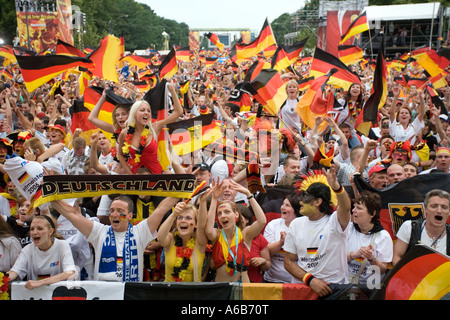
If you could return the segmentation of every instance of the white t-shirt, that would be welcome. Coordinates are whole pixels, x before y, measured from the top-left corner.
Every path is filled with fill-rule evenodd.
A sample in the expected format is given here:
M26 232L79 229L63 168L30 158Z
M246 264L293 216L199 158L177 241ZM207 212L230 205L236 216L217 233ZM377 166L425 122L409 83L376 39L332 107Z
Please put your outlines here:
M271 268L264 273L264 279L269 282L290 283L292 282L292 276L289 272L284 269L284 262L285 252L282 248L281 250L272 256L271 257ZM279 218L271 221L266 225L264 232L264 236L269 243L273 243L280 240L280 232L284 230L287 234L289 228L286 224L284 219Z
M55 239L54 243L50 249L46 251L42 251L32 243L29 244L24 247L11 270L17 273L22 280L26 276L28 280L39 280L46 277L54 276L67 271L76 271L77 269L74 263L71 250L69 244L64 240Z
M411 220L406 220L401 226L396 235L398 239L402 240L404 242L409 244L411 237L411 231L412 229ZM440 253L447 255L447 234L446 234L436 242L436 246L431 247ZM420 240L422 244L429 246L433 244L434 240L429 237L424 225L422 225L422 231Z
M350 223L350 231L347 242L347 252L356 252L362 247L372 245L374 251L374 255L377 260L383 262L388 263L392 261L393 253L393 242L389 233L385 230L372 234L364 234L357 231L352 223ZM359 260L353 260L348 263L349 271L349 275L357 275L362 264L362 260L358 259ZM371 275L373 271L369 262L367 262L361 274L359 283L363 284L367 282L367 278Z
M93 245L95 255L94 276L94 280L113 281L122 281L122 277L118 274L121 270L120 266L118 266L118 272L111 274L99 274L99 263L104 241L109 231L108 230L110 226L95 221L93 228L87 240ZM144 263L143 259L144 255L144 251L149 242L156 238L157 232L151 235L146 219L133 227L133 233L135 237L137 245L138 263L139 281L143 281L143 273ZM117 257L122 257L123 253L123 247L124 245L126 232L114 232L116 244Z
M348 270L346 254L346 243L349 227L343 231L339 223L336 211L331 215L326 215L320 219L312 222L308 217L300 217L291 222L285 241L283 248L286 252L292 253L298 255L298 265L305 271L324 281L336 284L341 284L348 283ZM294 283L302 283L301 280L292 277Z
M14 264L20 253L22 249L20 241L14 236L0 238L0 272L5 272L9 271Z
M389 124L390 134L394 139L394 141L405 141L411 137L413 137L411 140L411 144L414 144L415 138L415 137L420 131L424 126L424 122L420 121L418 117L416 117L412 123L408 125L406 129L404 129L402 125L395 120Z
M291 128L296 128L298 132L302 132L301 124L301 120L299 116L295 110L298 100L296 99L287 99L284 104L281 108L281 117L283 121L283 126L285 125Z

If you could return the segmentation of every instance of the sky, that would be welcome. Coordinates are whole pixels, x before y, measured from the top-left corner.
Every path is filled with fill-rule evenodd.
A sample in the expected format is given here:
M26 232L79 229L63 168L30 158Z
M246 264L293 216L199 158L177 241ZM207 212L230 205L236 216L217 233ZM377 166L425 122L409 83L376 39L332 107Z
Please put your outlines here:
M185 0L137 0L137 2L146 4L159 16L165 18L174 20L180 23L184 22L191 28L248 28L251 30L260 31L266 17L270 23L284 13L292 13L304 6L304 0L227 0L223 1Z

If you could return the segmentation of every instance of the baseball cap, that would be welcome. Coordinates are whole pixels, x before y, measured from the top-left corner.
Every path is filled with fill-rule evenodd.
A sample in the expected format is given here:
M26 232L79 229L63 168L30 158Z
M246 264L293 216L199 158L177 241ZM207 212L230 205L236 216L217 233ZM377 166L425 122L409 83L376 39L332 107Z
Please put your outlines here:
M376 164L378 165L373 166L369 171L369 179L372 175L372 174L387 170L387 168L382 165Z
M448 116L444 114L440 114L439 117L441 119L447 122L448 122Z
M200 170L204 170L211 171L210 166L207 164L203 162L203 163L198 164L194 165L193 169L194 168L195 169L200 168Z

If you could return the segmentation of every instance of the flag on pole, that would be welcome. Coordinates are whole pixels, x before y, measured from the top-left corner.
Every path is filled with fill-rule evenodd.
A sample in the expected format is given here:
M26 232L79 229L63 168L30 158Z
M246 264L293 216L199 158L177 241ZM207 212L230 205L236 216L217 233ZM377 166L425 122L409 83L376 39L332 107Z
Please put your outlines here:
M365 11L357 17L350 25L347 30L341 37L340 45L341 44L342 44L348 39L353 36L361 33L370 29L369 28L366 12Z
M112 81L118 83L118 74L116 68L116 63L118 62L120 55L120 39L111 35L107 35L106 37L101 40L100 46L88 55L87 58L91 59L94 63L94 68L90 68L91 73L92 71L93 76L97 76L103 79Z
M253 41L251 43L247 44L241 42L236 44L236 54L238 59L244 59L249 58L256 55L260 52L272 45L276 43L272 30L267 18L266 18L258 37Z
M210 32L204 35L221 51L223 51L224 47L224 44L220 42L220 41L219 37L214 33Z
M175 75L178 70L178 67L176 59L176 52L173 46L170 51L161 63L159 67L159 75L160 79L161 79L165 78L169 80Z

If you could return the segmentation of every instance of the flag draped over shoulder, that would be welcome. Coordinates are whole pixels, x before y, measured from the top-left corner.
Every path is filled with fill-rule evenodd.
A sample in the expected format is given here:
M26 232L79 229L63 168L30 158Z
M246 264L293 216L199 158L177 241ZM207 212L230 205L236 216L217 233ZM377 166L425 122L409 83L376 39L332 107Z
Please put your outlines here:
M354 73L338 58L331 54L321 49L316 47L313 58L309 75L310 76L318 77L327 73L334 68L338 71L333 74L329 80L329 83L343 88L344 90L348 90L352 83L362 83L358 76Z
M355 129L366 136L368 136L371 126L377 124L378 114L378 110L383 107L386 101L388 93L387 86L387 72L386 63L384 57L384 47L383 40L377 58L373 81L372 93L364 105L363 109L358 115L355 124Z
M84 57L87 55L86 54L77 48L59 39L58 39L56 47L55 54L60 55L58 54L74 56L79 57Z
M179 121L167 125L173 147L176 154L181 155L187 154L196 150L198 150L222 138L222 133L213 118L214 114L207 114L188 119Z
M244 59L249 58L256 55L260 52L272 45L276 43L272 30L267 18L266 19L257 38L249 44L242 43L236 44L236 54L238 59Z
M32 92L42 85L53 79L55 77L67 70L78 67L92 68L94 66L92 61L88 58L84 57L78 57L63 55L46 55L44 56L16 56L26 87L29 92Z
M309 89L305 93L300 99L296 106L295 110L300 117L307 126L312 129L315 125L315 121L316 117L322 117L326 115L332 108L334 104L334 95L330 94L326 97L324 97L325 88L333 72L337 72L336 68L329 71L330 72L311 81ZM326 124L324 121L319 128L319 130L323 130Z
M424 245L416 245L403 256L395 266L391 269L386 277L383 281L380 288L373 297L373 300L438 300L445 299L444 296L450 292L450 257L437 252L429 247Z
M364 12L358 16L350 25L347 30L341 37L341 39L340 44L344 43L346 40L353 36L361 33L370 29L369 28L366 12Z
M204 35L221 51L223 51L224 47L224 44L220 42L220 41L219 37L214 33L210 32Z
M90 53L87 57L93 61L95 65L94 68L90 68L90 70L94 76L97 76L103 79L112 81L118 83L118 76L116 68L116 64L120 58L121 48L121 44L120 39L111 35L107 35L106 37L101 40L100 46Z
M166 78L167 79L171 79L173 75L175 75L178 70L177 60L176 59L176 52L173 46L170 51L161 63L159 67L159 75L160 79Z
M265 109L273 115L278 115L280 107L287 98L286 83L281 79L281 75L277 70L271 69L262 69L259 73L249 84L245 86L258 102L263 105Z
M150 195L166 197L171 197L188 198L194 189L195 176L190 174L163 174L159 175L73 175L69 176L65 175L49 175L44 177L42 186L39 192L39 196L34 203L35 207L51 201L67 199L117 194L138 195Z

